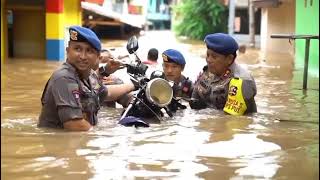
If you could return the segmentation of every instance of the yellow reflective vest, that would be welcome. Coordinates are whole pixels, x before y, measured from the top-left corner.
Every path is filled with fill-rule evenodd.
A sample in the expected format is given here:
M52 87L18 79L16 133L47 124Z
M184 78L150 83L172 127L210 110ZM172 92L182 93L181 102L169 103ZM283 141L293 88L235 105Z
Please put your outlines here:
M242 84L243 80L239 78L232 78L229 84L228 96L223 110L227 113L233 115L242 115L246 112L247 108L242 92Z

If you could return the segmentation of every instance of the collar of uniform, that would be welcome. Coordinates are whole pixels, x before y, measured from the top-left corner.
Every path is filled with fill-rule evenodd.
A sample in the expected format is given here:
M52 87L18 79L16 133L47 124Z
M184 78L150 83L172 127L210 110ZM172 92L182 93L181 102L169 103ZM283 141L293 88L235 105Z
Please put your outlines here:
M68 67L71 71L71 72L76 73L77 73L76 68L69 63L68 62L64 62L63 65ZM95 72L92 68L89 75L90 76L95 73Z
M206 70L205 73L206 78L209 79L211 80L209 81L216 82L220 80L220 77L215 75L216 74L214 74L210 72L208 71L210 70Z
M177 85L181 85L181 83L187 78L183 75L181 75L179 81ZM176 84L175 81L174 84Z
M76 72L76 71L75 67L70 64L71 63L65 62L62 64L67 67L72 71L70 72Z
M228 78L232 76L233 76L235 67L235 63L232 63L224 74L225 75L220 76L220 80L221 79L223 80Z
M228 78L232 76L233 76L234 72L235 65L233 64L235 63L231 64L227 71L226 71L224 75L218 76L212 73L210 73L207 69L207 77L213 80L212 81L212 82L216 82L227 79Z
M236 67L236 63L234 61L229 67L229 68L232 74L233 72L234 74L234 71Z

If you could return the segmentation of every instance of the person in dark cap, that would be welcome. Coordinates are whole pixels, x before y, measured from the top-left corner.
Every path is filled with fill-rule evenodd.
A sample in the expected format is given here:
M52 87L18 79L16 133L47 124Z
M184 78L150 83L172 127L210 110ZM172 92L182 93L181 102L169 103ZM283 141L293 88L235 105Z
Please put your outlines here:
M163 70L165 79L173 82L174 83L173 87L173 91L174 99L170 105L169 104L169 108L173 111L177 110L178 109L185 109L186 107L176 103L174 102L182 98L187 98L188 100L191 96L193 88L193 84L192 81L185 77L182 73L184 69L186 62L184 56L178 51L174 49L167 49L162 53L163 63Z
M190 103L190 107L194 109L212 108L220 110L233 115L241 115L258 111L257 110L254 98L256 94L256 85L254 79L247 70L237 64L235 60L237 56L238 44L231 36L223 33L216 33L214 34L210 34L205 37L204 41L207 47L206 61L207 65L203 68L203 72L199 76L195 84Z
M69 29L70 39L66 49L67 57L66 62L61 65L61 67L54 72L48 81L44 89L41 100L42 106L38 125L39 127L62 128L73 131L87 131L98 122L97 114L100 108L100 104L104 99L112 100L116 99L122 95L134 90L136 89L133 83L117 85L104 86L93 69L100 55L101 48L101 44L99 39L94 32L87 28L79 26L71 26Z

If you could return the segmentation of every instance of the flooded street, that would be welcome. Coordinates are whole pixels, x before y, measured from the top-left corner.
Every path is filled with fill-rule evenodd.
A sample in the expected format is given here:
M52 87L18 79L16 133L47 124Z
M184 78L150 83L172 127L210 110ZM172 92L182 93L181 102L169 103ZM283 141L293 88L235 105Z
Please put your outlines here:
M48 62L44 60L24 59L10 59L2 66L1 75L1 179L18 180L57 179L61 180L78 179L189 179L216 179L220 180L229 179L235 180L242 179L283 179L298 180L303 179L310 180L319 178L319 78L308 76L308 91L302 91L303 69L294 70L293 57L286 54L269 53L263 59L260 51L248 48L246 54L239 54L237 62L250 70L256 81L258 93L256 97L258 112L250 116L229 116L219 111L207 109L198 111L189 109L178 111L173 118L166 117L162 124L153 124L148 128L142 128L124 127L117 124L123 109L103 107L99 114L99 124L90 132L66 132L61 130L37 128L38 117L41 107L40 98L45 84L51 74L62 62ZM204 58L206 47L202 41L187 41L183 39L176 40L171 32L167 31L157 32L150 31L139 38L139 47L138 54L142 60L147 57L147 53L150 48L157 48L160 53L167 49L172 48L179 50L185 57L187 62L184 73L194 81L205 64ZM104 39L103 48L116 48L114 54L121 54L125 53L126 40L112 40ZM125 70L121 70L117 75L127 79ZM162 62L161 55L158 61Z

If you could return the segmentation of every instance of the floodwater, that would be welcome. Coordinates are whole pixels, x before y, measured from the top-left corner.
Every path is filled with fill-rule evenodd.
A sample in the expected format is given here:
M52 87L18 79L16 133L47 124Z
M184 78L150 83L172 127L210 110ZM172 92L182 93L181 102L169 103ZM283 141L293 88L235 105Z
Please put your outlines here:
M189 109L177 112L174 118L166 117L162 124L153 124L148 128L142 128L124 127L117 124L122 108L102 108L99 115L99 124L90 132L68 132L52 129L40 129L36 127L38 115L40 111L40 97L45 84L51 74L61 63L30 59L10 59L1 68L1 179L24 180L53 179L61 180L78 179L215 179L223 180L228 179L236 180L241 179L288 179L292 180L307 179L319 179L319 78L309 77L307 91L302 91L302 70L294 69L292 57L288 55L269 53L264 59L258 50L248 49L246 53L239 55L238 62L249 69L255 78L258 90L256 98L258 113L248 116L230 116L218 111L208 109L197 111ZM204 57L205 49L203 42L199 41L186 41L181 38L178 42L170 32L150 32L140 37L138 54L145 58L148 48L156 47L161 52L167 48L175 48L181 50L187 60L185 74L194 80L205 63ZM115 53L125 53L126 40L103 40L104 47L116 47ZM117 75L124 75L125 71L119 71Z

